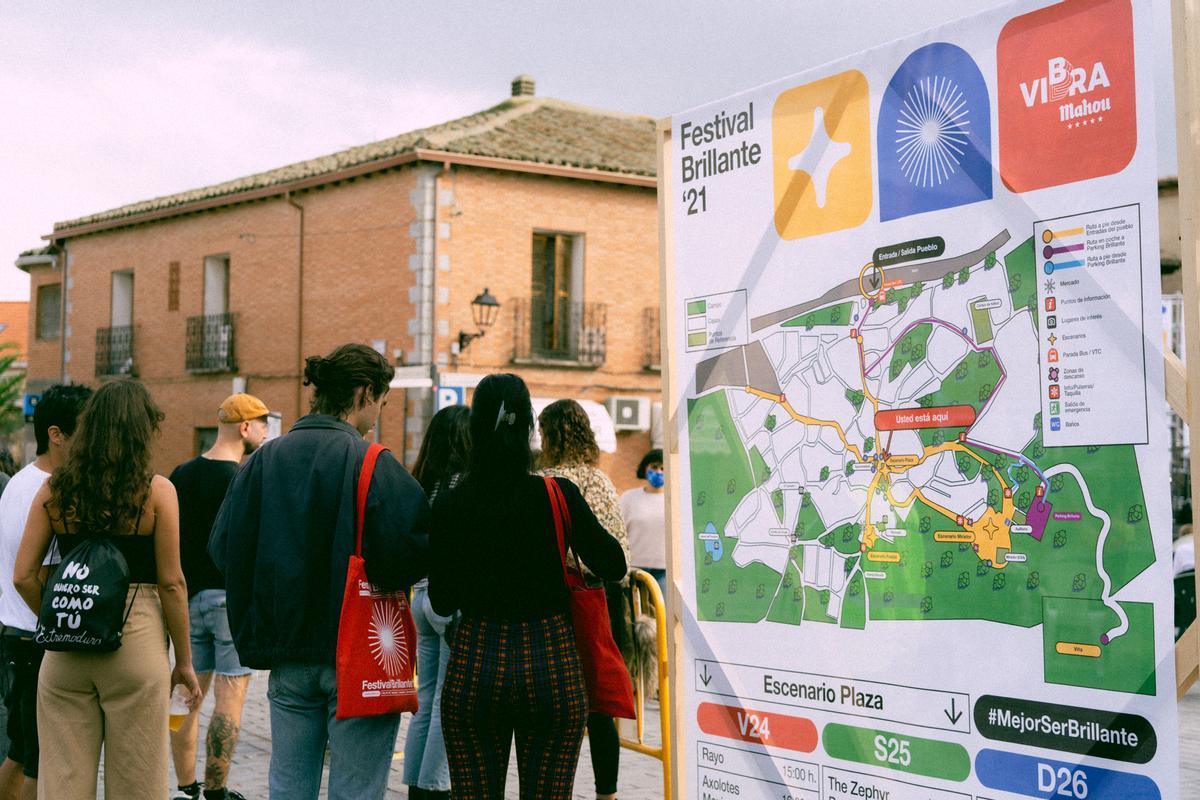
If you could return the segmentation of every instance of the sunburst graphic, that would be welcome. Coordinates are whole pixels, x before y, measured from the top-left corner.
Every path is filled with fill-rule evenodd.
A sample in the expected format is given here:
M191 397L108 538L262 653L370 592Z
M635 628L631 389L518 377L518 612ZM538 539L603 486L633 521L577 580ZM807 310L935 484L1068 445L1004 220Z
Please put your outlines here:
M370 650L375 660L389 677L397 677L408 665L408 655L406 645L406 636L401 616L395 604L375 601L372 607L372 616L368 636Z
M969 109L963 92L953 80L940 76L928 76L914 83L906 95L899 111L896 132L896 151L900 168L907 181L919 188L929 188L940 185L955 174L966 152L970 119Z

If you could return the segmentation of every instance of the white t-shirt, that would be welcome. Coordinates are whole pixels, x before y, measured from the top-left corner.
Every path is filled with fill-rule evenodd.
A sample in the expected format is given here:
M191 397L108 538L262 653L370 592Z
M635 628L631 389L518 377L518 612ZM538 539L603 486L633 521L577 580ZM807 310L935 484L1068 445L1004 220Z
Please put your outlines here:
M627 528L631 566L641 568L666 569L665 523L665 493L651 493L639 487L622 493L619 499L621 512Z
M36 630L37 618L17 592L13 584L13 575L17 553L35 496L51 475L31 463L23 468L12 477L0 495L0 624L29 631ZM51 563L48 554L46 563Z

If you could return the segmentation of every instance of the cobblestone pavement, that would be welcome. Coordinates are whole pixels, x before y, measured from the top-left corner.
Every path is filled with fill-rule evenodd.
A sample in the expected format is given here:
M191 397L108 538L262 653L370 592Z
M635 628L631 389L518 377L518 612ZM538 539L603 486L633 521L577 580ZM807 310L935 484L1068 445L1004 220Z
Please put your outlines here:
M230 788L240 791L250 800L267 800L267 770L271 748L268 705L266 698L267 673L261 672L252 677L243 718L242 730L231 771ZM651 800L662 797L662 765L657 759L622 748L619 790L621 800ZM403 748L410 716L405 714L397 741L387 796L388 800L408 797L403 782ZM573 794L577 800L591 800L595 797L588 746L585 738ZM647 727L646 743L657 746L659 742L657 706L650 709ZM507 798L518 798L515 750L510 759ZM212 702L209 698L201 712L202 726L207 726ZM200 763L197 773L202 774L204 766ZM175 787L173 767L171 787Z
M241 738L234 760L231 785L251 800L267 800L267 768L271 746L266 696L266 673L256 673L252 680L243 722ZM1180 703L1181 798L1200 798L1200 687L1196 687ZM659 760L623 749L621 754L620 793L621 800L653 800L662 796L662 772ZM576 780L574 797L578 800L591 800L594 796L587 745L585 739ZM402 752L395 755L387 798L393 800L407 797L402 781ZM647 725L647 742L658 744L657 712L654 708ZM515 753L510 763L507 798L517 798ZM402 750L407 724L407 715L397 741L397 749ZM201 713L205 726L211 711L211 699Z

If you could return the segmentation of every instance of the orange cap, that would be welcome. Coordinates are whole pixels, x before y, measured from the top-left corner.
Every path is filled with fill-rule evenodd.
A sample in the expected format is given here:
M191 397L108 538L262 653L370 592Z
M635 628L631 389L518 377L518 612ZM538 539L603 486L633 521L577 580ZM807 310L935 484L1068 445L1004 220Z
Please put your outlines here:
M270 412L266 405L257 397L243 393L239 393L229 396L220 406L217 414L219 422L226 423L238 423L267 416Z

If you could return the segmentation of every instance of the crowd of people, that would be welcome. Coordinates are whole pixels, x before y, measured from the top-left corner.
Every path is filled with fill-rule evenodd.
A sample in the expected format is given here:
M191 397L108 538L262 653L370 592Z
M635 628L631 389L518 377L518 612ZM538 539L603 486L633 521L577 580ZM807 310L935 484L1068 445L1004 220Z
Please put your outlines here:
M106 798L162 798L172 756L179 800L237 798L230 769L252 670L267 670L272 742L268 787L273 800L316 800L328 766L328 796L334 800L383 798L397 743L400 714L344 717L338 711L336 654L347 564L355 550L357 482L395 370L380 354L364 345L348 344L306 361L305 382L312 387L311 409L286 434L268 442L268 406L248 393L229 396L217 411L218 437L210 449L162 477L149 466L163 415L142 383L116 380L97 388L58 385L45 392L33 415L38 456L0 489L0 620L9 749L0 770L0 798L95 799L101 757ZM566 502L572 551L608 599L610 629L619 648L628 649L627 577L631 564L665 580L663 453L652 449L636 469L642 485L621 495L598 465L599 450L587 415L574 400L555 401L534 418L528 389L519 376L498 373L481 380L470 406L441 409L432 419L411 474L390 451L379 455L366 490L360 545L370 583L379 591L409 591L415 625L418 709L408 725L403 776L410 799L502 798L514 740L522 800L571 798L583 736L588 735L597 799L617 798L619 742L614 718L591 712L575 639L549 488L556 484ZM116 630L93 635L89 623L118 592ZM203 773L197 774L201 704L210 692L215 700L205 737ZM530 447L535 427L543 445L539 454ZM125 583L110 578L120 561Z

